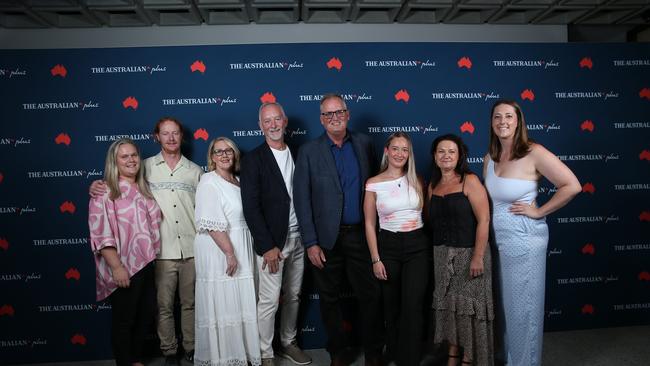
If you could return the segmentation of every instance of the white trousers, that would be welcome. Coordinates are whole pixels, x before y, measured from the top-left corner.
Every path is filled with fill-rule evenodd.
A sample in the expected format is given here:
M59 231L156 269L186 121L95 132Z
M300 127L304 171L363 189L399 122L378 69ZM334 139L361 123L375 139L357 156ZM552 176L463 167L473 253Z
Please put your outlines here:
M273 274L269 273L268 266L262 271L263 257L256 254L256 259L258 275L258 299L257 308L261 353L262 358L273 358L274 354L272 346L275 326L275 316L282 299L282 306L279 331L281 345L286 346L296 340L297 330L296 325L299 308L299 300L303 278L304 264L304 249L298 232L290 232L282 251L283 260L279 262L279 271Z

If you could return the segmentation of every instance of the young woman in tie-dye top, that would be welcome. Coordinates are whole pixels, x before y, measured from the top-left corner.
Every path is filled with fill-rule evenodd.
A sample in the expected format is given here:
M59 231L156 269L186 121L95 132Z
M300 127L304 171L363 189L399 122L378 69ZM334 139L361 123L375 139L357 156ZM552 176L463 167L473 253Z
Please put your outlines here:
M160 238L159 227L161 220L161 211L152 196L145 179L138 148L131 139L121 139L110 145L106 159L104 178L109 188L106 194L91 199L89 206L89 226L92 250L94 254L96 265L96 297L98 301L108 298L112 306L112 334L113 352L118 365L142 365L142 346L145 334L150 327L156 306L153 271L153 262L160 249Z
M420 363L424 320L423 307L429 272L430 258L428 240L423 231L422 209L424 200L422 184L416 174L412 142L407 134L399 132L390 136L385 144L380 173L367 181L364 203L365 228L369 250L371 255L374 276L381 281L387 330L388 361L393 361L398 365L416 365ZM379 215L379 232L375 227Z

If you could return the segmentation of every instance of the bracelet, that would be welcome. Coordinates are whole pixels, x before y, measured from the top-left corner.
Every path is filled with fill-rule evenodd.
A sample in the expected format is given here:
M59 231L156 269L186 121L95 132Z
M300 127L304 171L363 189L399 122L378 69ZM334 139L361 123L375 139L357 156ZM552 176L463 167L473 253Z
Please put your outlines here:
M378 256L378 258L372 260L372 263L373 265L382 261L381 260Z

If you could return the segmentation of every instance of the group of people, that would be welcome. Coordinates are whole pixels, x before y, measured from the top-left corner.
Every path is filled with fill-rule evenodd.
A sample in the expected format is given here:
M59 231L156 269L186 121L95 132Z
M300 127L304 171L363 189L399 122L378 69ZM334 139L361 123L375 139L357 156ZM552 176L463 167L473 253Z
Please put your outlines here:
M460 137L451 134L437 137L430 146L433 163L428 185L416 173L412 141L402 131L389 136L379 165L369 136L349 130L350 113L342 96L327 93L320 101L320 121L325 133L301 146L298 154L284 142L288 119L280 103L263 103L257 116L266 141L242 157L234 141L221 136L210 143L207 154L208 173L201 175L201 169L180 153L183 127L177 119L166 117L157 122L154 134L163 151L141 163L136 143L125 138L112 143L107 155L103 181L92 183L89 220L92 247L97 265L97 300L110 299L113 309L112 340L117 365L142 365L142 342L157 302L160 346L169 363L177 362L178 347L173 326L174 293L178 290L181 307L182 344L186 358L198 365L274 365L277 355L302 366L312 361L297 345L297 320L304 269L309 266L318 293L332 366L349 365L357 358L356 341L345 325L340 290L348 282L357 299L359 309L357 322L366 365L418 366L423 359L427 308L433 308L434 342L448 346L448 365L492 365L498 348L505 363L516 366L540 365L542 344L545 262L548 232L544 217L568 203L582 189L576 177L555 155L528 138L522 109L513 101L500 100L492 107L489 148L482 167L485 186L467 165L468 150ZM539 178L546 177L558 190L542 207L535 204ZM504 346L494 346L499 330L503 332ZM280 308L278 327L274 322ZM434 285L428 284L433 271Z

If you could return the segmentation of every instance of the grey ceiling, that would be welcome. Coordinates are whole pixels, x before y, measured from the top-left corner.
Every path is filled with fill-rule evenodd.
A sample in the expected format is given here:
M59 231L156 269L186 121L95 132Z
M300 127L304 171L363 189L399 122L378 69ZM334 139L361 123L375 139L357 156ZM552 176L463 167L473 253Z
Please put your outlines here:
M45 28L120 27L147 26L247 24L251 22L268 24L311 23L392 23L501 24L644 25L650 24L650 0L0 0L0 27L11 28Z

